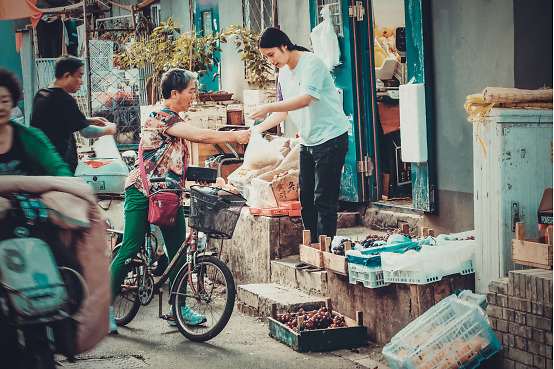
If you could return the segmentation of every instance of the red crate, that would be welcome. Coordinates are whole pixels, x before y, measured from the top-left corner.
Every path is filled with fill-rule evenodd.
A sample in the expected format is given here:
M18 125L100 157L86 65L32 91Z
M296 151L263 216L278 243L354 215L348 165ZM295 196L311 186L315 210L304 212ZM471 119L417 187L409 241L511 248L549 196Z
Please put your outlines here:
M297 217L301 216L301 210L299 209L292 209L291 211L290 209L288 215L291 217Z
M301 208L300 201L296 200L298 201L287 201L279 203L279 207L282 208L293 210L300 210Z
M279 216L288 215L289 209L275 208L262 208L260 214L260 215L269 216Z

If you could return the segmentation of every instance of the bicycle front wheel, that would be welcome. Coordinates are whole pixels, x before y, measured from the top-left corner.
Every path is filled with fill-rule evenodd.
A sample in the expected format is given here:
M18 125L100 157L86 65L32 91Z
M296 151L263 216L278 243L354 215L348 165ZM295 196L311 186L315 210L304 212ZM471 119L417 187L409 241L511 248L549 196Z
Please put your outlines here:
M141 268L137 266L133 266L132 268L126 276L121 286L120 292L118 294L113 303L113 310L115 322L119 326L123 326L132 321L137 314L140 307L140 302L138 293L138 289L141 273ZM118 245L112 252L112 260L115 258L120 247Z
M175 287L172 292L173 308L174 319L180 332L191 341L202 342L209 340L221 332L230 319L234 306L236 290L232 274L226 265L216 257L206 256L198 258L196 267L190 272L185 266L175 281Z

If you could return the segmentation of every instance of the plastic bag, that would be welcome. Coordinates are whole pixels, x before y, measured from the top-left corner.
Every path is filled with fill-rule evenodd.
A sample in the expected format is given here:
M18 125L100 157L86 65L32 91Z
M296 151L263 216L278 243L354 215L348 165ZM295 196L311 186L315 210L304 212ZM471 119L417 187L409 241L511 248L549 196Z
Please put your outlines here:
M251 180L251 187L247 201L248 206L254 208L266 208L277 207L278 205L272 189L271 182L256 178Z
M329 70L331 70L336 66L340 64L340 51L337 37L331 19L329 6L324 6L321 12L323 19L323 21L312 30L310 37L315 56L316 55L322 59Z
M278 148L262 137L261 134L257 134L253 133L250 138L250 140L244 154L244 159L242 167L245 169L258 169L281 162L283 158L283 156Z

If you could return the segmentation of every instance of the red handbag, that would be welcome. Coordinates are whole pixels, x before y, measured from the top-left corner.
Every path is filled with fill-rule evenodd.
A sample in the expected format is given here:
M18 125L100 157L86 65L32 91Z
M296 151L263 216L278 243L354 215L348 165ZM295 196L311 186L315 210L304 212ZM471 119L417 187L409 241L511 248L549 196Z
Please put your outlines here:
M139 162L142 182L149 199L148 221L152 224L164 227L174 226L178 210L180 206L180 198L176 192L158 192L151 194L149 188L146 178L145 167L143 159L142 141L139 146ZM186 160L184 164L186 167ZM185 154L185 160L187 159Z

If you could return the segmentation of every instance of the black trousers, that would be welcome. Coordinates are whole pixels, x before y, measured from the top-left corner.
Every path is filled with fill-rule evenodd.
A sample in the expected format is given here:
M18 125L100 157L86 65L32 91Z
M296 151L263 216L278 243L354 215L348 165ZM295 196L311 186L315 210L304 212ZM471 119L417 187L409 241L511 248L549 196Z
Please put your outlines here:
M299 179L301 211L304 228L311 231L311 243L317 243L319 235L325 235L332 238L336 235L337 221L337 211L342 168L343 168L348 147L348 134L346 133L316 146L309 146L301 145L300 152L300 170Z

